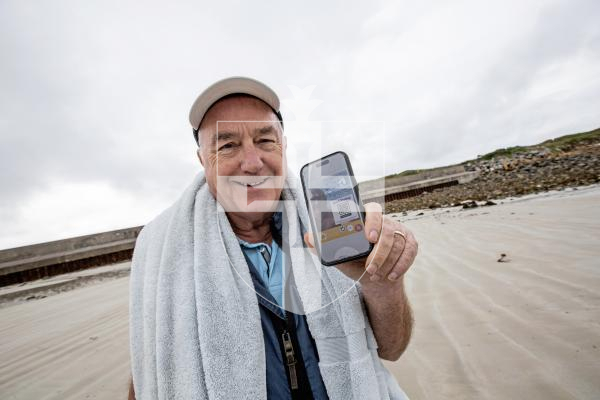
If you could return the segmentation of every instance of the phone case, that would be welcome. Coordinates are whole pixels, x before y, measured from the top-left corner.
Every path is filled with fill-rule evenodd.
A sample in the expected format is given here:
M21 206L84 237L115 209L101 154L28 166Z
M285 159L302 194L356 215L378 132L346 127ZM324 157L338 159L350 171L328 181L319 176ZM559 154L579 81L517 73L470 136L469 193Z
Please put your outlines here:
M304 181L304 176L303 171L311 165L322 161L323 160L336 154L341 154L344 158L353 185L353 189L359 205L362 222L365 223L365 215L364 208L358 189L358 185L355 179L348 155L342 151L337 151L306 164L301 168L300 175L303 193L309 214L311 226L314 235L317 230L316 225L313 218L309 204L309 200L306 194L306 184ZM314 238L314 243L318 253L321 263L326 266L334 266L346 262L362 258L368 256L372 250L374 245L369 242L369 250L360 254L354 256L348 257L332 262L328 262L322 259L320 244L320 241Z

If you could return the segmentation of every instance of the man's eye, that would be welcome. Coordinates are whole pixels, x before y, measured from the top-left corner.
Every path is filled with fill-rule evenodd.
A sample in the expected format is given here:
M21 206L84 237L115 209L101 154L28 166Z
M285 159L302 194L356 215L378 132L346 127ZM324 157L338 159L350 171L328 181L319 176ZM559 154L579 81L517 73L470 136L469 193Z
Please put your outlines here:
M275 140L271 139L262 139L258 142L261 143L275 143Z
M218 151L224 150L228 150L233 148L234 146L234 144L232 143L227 143L219 147Z

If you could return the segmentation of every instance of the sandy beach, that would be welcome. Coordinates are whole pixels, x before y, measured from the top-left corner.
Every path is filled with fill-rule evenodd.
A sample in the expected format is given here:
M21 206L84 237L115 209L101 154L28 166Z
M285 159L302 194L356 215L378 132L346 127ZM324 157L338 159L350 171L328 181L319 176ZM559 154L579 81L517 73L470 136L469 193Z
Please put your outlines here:
M1 326L0 331L0 399L113 399L126 398L129 369L128 320L128 277L79 288L74 290L0 309Z
M600 397L600 300L600 189L596 188L535 196L489 207L457 211L436 210L419 217L402 216L420 241L420 254L407 279L409 294L415 313L416 324L413 339L407 351L398 362L388 365L412 399L596 399ZM510 262L497 262L503 253Z
M469 209L441 209L397 215L415 234L420 244L420 255L406 277L407 287L414 311L416 323L411 344L399 361L387 364L411 399L595 399L600 397L600 259L600 186L517 198L494 206ZM126 398L129 369L128 338L128 277L116 278L78 287L42 298L23 299L0 305L0 399L111 399ZM1 296L14 288L1 288Z

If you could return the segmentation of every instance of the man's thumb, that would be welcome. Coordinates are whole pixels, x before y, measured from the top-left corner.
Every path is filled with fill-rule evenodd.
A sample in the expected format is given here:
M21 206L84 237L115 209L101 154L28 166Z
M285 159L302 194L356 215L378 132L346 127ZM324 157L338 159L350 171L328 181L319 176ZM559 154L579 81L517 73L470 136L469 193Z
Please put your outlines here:
M314 244L314 239L312 233L307 232L305 233L304 234L304 241L307 246L312 253L315 254L316 254L316 252Z

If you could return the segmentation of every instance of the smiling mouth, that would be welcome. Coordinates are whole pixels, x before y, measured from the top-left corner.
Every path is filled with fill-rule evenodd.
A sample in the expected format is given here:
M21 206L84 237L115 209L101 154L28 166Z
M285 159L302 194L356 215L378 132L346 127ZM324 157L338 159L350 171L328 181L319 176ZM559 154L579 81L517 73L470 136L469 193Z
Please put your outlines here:
M263 177L265 178L254 180L256 181L250 181L244 182L233 180L233 182L241 186L248 188L248 187L252 187L253 188L261 185L269 179L271 177Z

